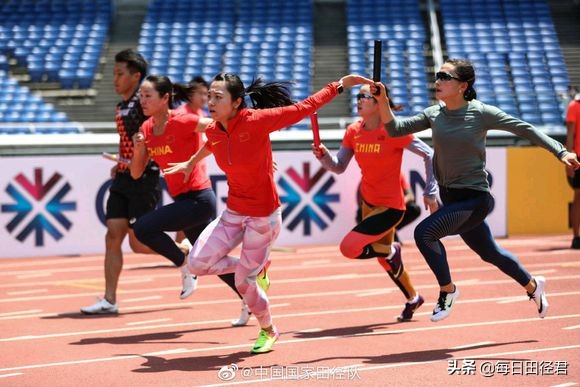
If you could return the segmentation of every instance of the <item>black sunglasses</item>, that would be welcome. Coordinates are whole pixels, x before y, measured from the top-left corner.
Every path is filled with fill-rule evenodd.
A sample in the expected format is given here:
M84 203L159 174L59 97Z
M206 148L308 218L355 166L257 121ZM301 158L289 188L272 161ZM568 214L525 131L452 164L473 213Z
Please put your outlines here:
M356 95L357 100L366 99L374 99L373 95L360 93Z
M448 73L444 72L438 72L435 74L435 78L436 80L449 81L453 79L460 81L462 80L457 77L455 77Z

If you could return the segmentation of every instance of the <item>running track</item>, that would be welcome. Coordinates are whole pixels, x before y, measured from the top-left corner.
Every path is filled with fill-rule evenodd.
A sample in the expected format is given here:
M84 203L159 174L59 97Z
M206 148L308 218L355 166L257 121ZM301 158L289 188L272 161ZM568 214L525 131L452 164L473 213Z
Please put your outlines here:
M240 303L216 277L202 277L198 291L184 302L178 299L180 285L177 271L157 256L127 255L120 285L120 314L116 316L82 316L78 308L93 302L103 289L102 256L0 259L0 386L174 386L267 384L271 385L426 386L499 386L579 386L580 380L580 252L567 249L570 237L566 236L510 238L498 242L515 253L532 273L545 275L551 309L544 321L536 317L535 304L527 299L519 285L479 259L458 239L446 241L454 278L462 294L451 317L439 323L430 323L429 316L438 292L434 278L412 242L405 243L402 255L415 283L427 301L410 323L396 323L395 318L405 301L375 261L350 261L341 257L336 246L301 247L289 252L279 248L272 255L270 298L274 320L282 334L272 353L252 356L248 352L259 330L253 317L247 327L232 328L228 322L238 315ZM217 377L220 369L238 367L229 382ZM293 380L279 380L283 374ZM486 369L493 376L483 376Z

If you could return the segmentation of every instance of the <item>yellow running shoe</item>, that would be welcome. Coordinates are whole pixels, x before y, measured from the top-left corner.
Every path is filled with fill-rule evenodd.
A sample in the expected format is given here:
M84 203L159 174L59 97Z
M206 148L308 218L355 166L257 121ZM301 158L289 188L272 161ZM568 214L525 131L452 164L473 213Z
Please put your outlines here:
M268 269L271 263L271 261L267 261L267 262L263 269L258 275L256 279L256 281L257 285L261 288L266 292L267 292L270 286L270 280L268 276Z
M251 353L255 354L264 353L270 352L274 343L276 342L279 337L278 331L274 327L274 335L272 336L266 331L262 329L260 330L259 335L255 343L253 348L251 349Z

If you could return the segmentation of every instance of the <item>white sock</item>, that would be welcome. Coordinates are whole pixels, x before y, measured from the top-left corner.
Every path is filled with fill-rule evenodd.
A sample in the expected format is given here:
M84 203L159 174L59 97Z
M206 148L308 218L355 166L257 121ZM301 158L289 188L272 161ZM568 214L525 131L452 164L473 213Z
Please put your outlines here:
M394 255L396 251L393 245L391 243L391 253L385 258L388 260L390 260Z
M414 303L418 302L419 298L419 294L417 293L415 297L412 299L407 301L410 303Z

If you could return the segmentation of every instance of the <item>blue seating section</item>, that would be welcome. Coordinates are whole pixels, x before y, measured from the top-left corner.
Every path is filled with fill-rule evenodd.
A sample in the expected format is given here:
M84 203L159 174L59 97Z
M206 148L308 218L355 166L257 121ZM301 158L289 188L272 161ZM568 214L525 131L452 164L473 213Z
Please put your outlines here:
M421 111L429 105L428 86L424 56L424 47L427 40L424 24L420 14L419 4L418 0L399 1L395 0L347 0L347 31L349 64L350 72L372 77L373 73L374 47L374 40L378 39L382 41L383 50L381 72L381 80L389 87L393 101L403 106L402 115L410 115ZM351 90L352 104L352 115L357 116L356 103L356 95L358 88Z
M150 73L166 74L175 82L187 82L195 75L201 75L209 81L219 72L224 71L238 74L247 87L256 76L261 76L267 81L295 81L291 96L298 101L310 94L310 71L312 44L312 0L281 1L251 0L240 2L228 0L182 0L178 2L170 2L163 0L152 0L140 33L139 49L151 63Z
M36 123L65 123L69 122L65 114L54 109L53 105L45 102L40 97L33 95L27 87L22 86L16 81L10 78L5 70L0 70L0 97L0 124L7 124ZM0 134L13 133L33 133L32 129L18 125L14 126L4 125L0 125ZM71 132L78 132L78 129L72 129ZM69 131L67 128L62 130Z
M27 67L32 81L39 82L44 81L59 82L64 90L76 87L83 89L91 87L99 62L102 47L105 41L112 16L112 0L5 0L0 3L0 69L4 67L1 55L15 58L20 66Z
M474 63L477 73L476 90L481 101L494 105L513 115L536 125L562 125L562 110L558 96L566 92L569 82L566 68L548 5L545 0L481 0L477 2L458 0L441 0L441 10L443 21L445 40L449 57L466 57Z

